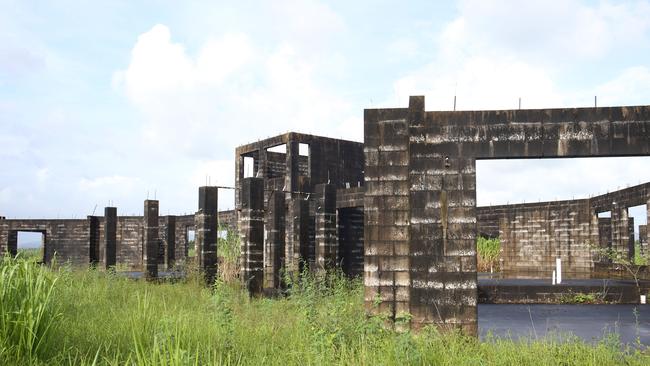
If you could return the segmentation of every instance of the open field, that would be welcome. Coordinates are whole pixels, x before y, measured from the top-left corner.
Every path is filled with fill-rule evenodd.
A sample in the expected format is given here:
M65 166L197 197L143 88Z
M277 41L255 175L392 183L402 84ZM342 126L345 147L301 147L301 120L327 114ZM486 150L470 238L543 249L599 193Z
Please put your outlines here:
M131 280L99 271L73 271L64 267L52 270L27 261L4 259L0 268L0 364L135 364L139 365L232 364L310 364L387 365L396 364L484 365L569 364L592 365L617 364L644 365L650 362L648 354L633 347L622 347L613 336L592 346L576 340L563 343L547 340L520 343L509 340L492 340L481 342L455 334L440 335L432 329L416 334L394 332L385 328L381 318L367 318L363 309L361 284L334 275L324 278L309 277L294 285L287 297L278 299L251 299L235 284L218 283L212 290L203 287L197 277L181 283L157 284Z

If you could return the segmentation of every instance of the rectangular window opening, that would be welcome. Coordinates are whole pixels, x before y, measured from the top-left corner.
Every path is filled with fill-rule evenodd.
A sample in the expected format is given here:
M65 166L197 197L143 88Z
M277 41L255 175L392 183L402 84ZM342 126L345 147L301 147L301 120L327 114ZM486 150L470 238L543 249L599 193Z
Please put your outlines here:
M616 237L618 228L611 223L613 206L646 202L647 197L641 197L645 191L643 184L650 184L650 174L646 168L650 162L650 157L596 157L590 158L506 159L476 159L476 209L477 241L482 241L476 251L480 268L482 255L489 259L493 248L497 256L493 264L498 264L501 278L535 278L551 280L557 258L561 259L563 279L590 278L599 259L594 254L594 247L628 249ZM644 226L640 231L639 226L647 225L647 208L645 204L628 208L630 238L634 229L637 247L640 243L641 231L647 232ZM493 245L487 241L498 238L499 245ZM455 189L455 182L450 182L449 192ZM598 227L593 227L595 215ZM593 237L598 232L598 239ZM479 272L487 270L483 267Z
M17 253L22 257L38 262L44 261L45 237L45 233L38 231L17 231Z
M194 257L196 254L196 232L194 227L190 226L186 228L186 252L188 257Z
M244 178L255 177L255 159L252 157L248 156L244 156L243 158L244 172Z

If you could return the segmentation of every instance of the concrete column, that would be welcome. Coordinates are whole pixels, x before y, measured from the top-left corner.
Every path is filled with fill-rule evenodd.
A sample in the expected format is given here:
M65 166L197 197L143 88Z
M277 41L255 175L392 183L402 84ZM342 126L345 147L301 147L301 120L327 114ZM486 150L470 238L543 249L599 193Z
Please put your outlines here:
M239 217L239 226L241 241L241 272L242 280L251 295L256 296L262 293L263 281L264 219L264 182L262 178L243 178L241 186L241 211Z
M3 216L0 216L0 257L3 256L9 252L8 247L8 240L9 230L8 226L5 221L7 219Z
M264 249L264 292L268 294L273 294L275 290L281 287L281 270L285 260L285 200L284 193L280 191L273 191L270 195L267 207L265 229L266 233L266 237Z
M474 158L465 154L462 143L445 133L447 126L455 127L453 117L427 124L424 108L424 97L411 97L407 117L409 128L408 160L410 225L380 233L384 240L410 238L409 260L382 264L397 269L410 269L409 309L412 316L411 327L416 329L426 325L433 324L444 330L457 328L469 335L477 335L478 328L477 317L476 218L476 167ZM403 163L403 155L381 151L378 160L388 162L389 169L391 160ZM400 290L396 289L395 298L401 297Z
M17 254L17 250L18 232L13 230L12 230L8 232L8 237L7 250L10 255L15 257Z
M108 269L116 265L117 247L117 207L105 207L104 216L104 231L103 256L104 269Z
M299 162L299 142L295 141L287 141L286 164L285 187L285 191L290 192L294 192L298 190Z
M88 223L89 227L89 261L91 265L97 265L100 260L100 222L98 216L87 216Z
M304 269L304 265L308 263L309 251L309 202L299 197L291 199L289 205L286 220L286 241L285 250L286 268L289 275L293 278Z
M167 225L165 231L165 265L168 270L173 268L175 264L175 260L176 256L175 254L176 248L176 216L167 216Z
M196 229L196 253L198 266L205 273L206 282L209 286L213 284L217 274L217 254L218 232L218 188L205 186L199 188L199 209L195 217Z
M145 278L150 279L158 278L158 266L159 244L159 201L155 200L144 200L144 227L143 250L143 267Z
M318 184L315 188L317 198L316 215L316 255L317 267L322 270L335 267L338 263L338 247L336 219L336 187L331 184Z
M612 232L612 249L620 253L626 258L631 259L634 251L630 249L629 224L628 210L627 207L621 206L618 203L614 202L612 206L611 214Z
M647 241L647 225L639 225L639 237L640 249L641 255L645 255L647 251L648 242Z
M264 178L266 177L267 171L267 152L266 148L261 148L258 152L258 156L259 158L257 166L257 170L255 174L255 177Z
M642 247L646 254L649 249L650 251L650 230L647 229L650 227L650 197L649 197L646 203L647 217L647 221L645 233L646 233L645 239L645 243Z

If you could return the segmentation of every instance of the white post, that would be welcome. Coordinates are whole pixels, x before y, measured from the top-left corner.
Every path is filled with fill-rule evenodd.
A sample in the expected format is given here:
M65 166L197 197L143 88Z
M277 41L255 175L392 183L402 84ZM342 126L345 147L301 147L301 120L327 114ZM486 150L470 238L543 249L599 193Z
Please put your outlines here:
M554 269L552 272L552 285L555 285L556 283L556 272Z
M640 304L646 304L646 295L640 295Z
M556 258L556 270L557 274L556 275L557 284L561 284L562 280L562 271L561 262L561 258L557 257L559 258Z

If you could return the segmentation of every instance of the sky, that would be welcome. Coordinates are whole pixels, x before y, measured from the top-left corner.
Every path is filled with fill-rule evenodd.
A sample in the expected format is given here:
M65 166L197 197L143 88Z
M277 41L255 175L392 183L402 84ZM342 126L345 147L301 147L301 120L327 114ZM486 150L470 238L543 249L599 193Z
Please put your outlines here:
M493 0L471 1L218 1L112 1L108 2L0 0L0 215L12 218L79 218L103 212L103 206L116 205L120 215L141 214L146 197L160 199L161 215L192 213L197 209L197 187L206 183L233 186L235 146L290 131L363 141L363 108L407 107L409 95L426 95L426 110L450 110L457 95L457 110L517 108L520 97L522 108L591 107L597 94L599 105L650 105L650 1L529 1ZM477 168L477 202L481 205L584 197L650 181L649 158L479 161ZM232 193L222 192L220 209L234 207Z

